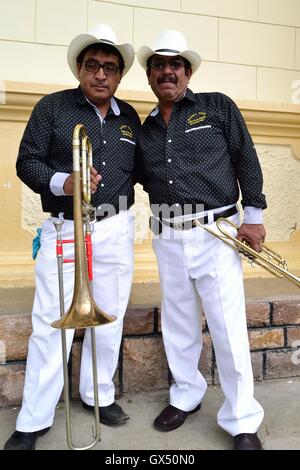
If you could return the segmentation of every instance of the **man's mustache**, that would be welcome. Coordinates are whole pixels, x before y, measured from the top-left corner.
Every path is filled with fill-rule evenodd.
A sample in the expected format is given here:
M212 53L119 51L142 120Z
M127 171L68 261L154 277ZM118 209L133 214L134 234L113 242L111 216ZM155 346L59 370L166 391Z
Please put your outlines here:
M178 81L176 77L172 76L163 76L159 78L158 77L157 83L160 84L165 82L169 82L172 83L177 84Z

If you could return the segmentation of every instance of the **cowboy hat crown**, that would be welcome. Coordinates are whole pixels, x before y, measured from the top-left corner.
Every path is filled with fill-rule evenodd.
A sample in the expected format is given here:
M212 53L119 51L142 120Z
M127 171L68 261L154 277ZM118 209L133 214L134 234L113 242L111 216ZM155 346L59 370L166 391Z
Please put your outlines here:
M119 51L124 61L123 77L128 72L132 65L134 60L134 49L129 43L123 44L119 44L113 29L109 25L103 24L98 24L86 33L76 36L71 42L68 49L67 57L68 63L72 72L77 79L79 80L77 68L77 59L80 53L87 47L93 44L106 44L110 45Z
M139 49L137 57L140 64L144 69L148 69L147 64L149 58L154 55L158 55L173 56L179 55L186 59L190 62L193 74L197 70L201 63L201 57L197 52L192 50L188 48L185 36L180 32L175 30L171 30L167 29L167 30L162 31L154 43L153 49L147 46L143 46Z

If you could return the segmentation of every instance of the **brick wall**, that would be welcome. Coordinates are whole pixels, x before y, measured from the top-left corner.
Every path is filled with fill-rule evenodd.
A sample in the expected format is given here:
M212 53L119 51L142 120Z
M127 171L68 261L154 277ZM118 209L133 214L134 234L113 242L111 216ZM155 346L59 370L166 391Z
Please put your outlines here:
M247 302L247 316L253 368L255 379L260 380L289 377L300 376L300 344L300 301L294 300L282 300L270 302ZM167 388L172 380L168 367L162 341L160 323L160 313L158 308L129 309L125 318L123 339L121 347L119 365L115 375L116 390L118 394L148 390ZM21 404L28 339L31 331L30 314L1 314L0 319L1 340L0 345L0 406ZM199 366L208 383L218 385L218 376L212 342L204 318L203 320L203 350ZM81 348L83 332L79 330L75 336L69 368L72 385L72 398L78 398L78 383Z

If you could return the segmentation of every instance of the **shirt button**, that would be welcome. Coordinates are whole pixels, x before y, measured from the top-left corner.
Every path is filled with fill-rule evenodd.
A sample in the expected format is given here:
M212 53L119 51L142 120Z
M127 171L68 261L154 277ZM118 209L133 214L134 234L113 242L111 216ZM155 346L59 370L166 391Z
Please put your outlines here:
M101 187L104 187L104 183L101 183Z
M173 141L170 139L168 139L168 143L171 143Z
M171 180L169 180L169 184L173 184L173 181Z
M102 166L103 164L105 167L106 162L102 162Z
M168 162L170 163L172 161L169 157Z
M106 141L104 139L103 143L106 144Z

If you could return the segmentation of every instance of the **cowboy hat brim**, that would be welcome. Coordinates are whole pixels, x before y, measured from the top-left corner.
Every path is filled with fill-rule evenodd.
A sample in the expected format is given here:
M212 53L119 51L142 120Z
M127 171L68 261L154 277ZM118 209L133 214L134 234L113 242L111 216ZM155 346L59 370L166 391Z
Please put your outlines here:
M118 50L122 57L124 61L124 69L122 75L123 76L128 72L132 65L134 60L134 50L132 46L128 43L124 44L116 44L110 41L103 39L99 39L92 34L86 33L78 36L73 39L68 49L67 58L69 66L71 70L75 77L79 80L78 72L77 67L77 59L79 55L84 49L90 45L95 44L105 44L109 45Z
M201 59L200 55L196 52L191 50L187 50L181 51L170 49L153 50L147 46L142 46L139 50L137 56L139 62L142 67L147 71L147 63L149 58L154 55L175 56L180 56L184 58L190 62L193 74L198 69L201 63Z

